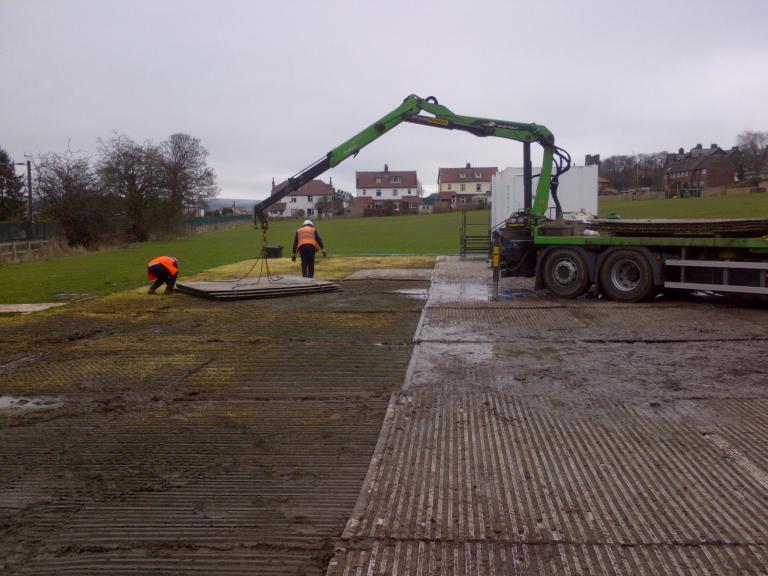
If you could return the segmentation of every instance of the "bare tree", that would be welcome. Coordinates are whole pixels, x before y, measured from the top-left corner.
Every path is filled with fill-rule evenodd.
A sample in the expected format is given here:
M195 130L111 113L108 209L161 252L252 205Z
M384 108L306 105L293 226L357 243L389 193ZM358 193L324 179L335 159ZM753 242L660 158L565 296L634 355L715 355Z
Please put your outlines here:
M115 233L122 228L122 223L118 198L99 188L97 179L90 167L88 158L81 154L68 149L64 154L50 153L37 156L34 161L36 183L35 190L41 215L52 217L60 222L69 244L92 248L104 243L115 241Z
M737 136L737 140L743 168L746 171L752 186L758 186L761 180L761 175L768 161L768 132L746 131Z
M207 166L208 151L202 145L199 139L184 133L177 133L172 135L158 146L161 163L164 173L164 180L163 184L169 203L169 207L171 211L170 218L174 219L182 216L185 208L194 207L204 200L215 196L218 192L214 170Z
M126 136L117 134L108 140L99 140L98 148L100 157L97 163L97 171L102 188L109 193L121 199L129 238L135 241L146 241L152 232L166 230L168 223L168 208L162 204L165 198L164 185L165 177L160 150L150 143L138 144Z

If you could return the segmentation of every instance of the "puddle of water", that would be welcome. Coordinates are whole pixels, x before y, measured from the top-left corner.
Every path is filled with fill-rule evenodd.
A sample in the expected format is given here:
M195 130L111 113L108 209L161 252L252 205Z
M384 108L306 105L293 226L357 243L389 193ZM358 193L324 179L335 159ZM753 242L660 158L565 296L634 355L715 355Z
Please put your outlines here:
M63 401L57 398L33 397L0 396L0 412L22 412L40 410L48 410L57 408L63 406Z
M6 304L0 305L0 313L30 313L45 310L54 307L63 306L65 303L35 303L33 304Z
M398 289L391 292L394 293L404 295L411 298L418 299L427 299L428 289L424 288L415 288L413 289Z

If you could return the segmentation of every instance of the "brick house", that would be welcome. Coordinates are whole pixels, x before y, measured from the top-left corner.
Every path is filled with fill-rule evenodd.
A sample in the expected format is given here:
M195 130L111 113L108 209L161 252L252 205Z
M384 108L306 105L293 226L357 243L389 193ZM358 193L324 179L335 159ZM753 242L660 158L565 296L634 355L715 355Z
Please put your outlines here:
M283 201L271 206L268 211L269 216L276 217L296 217L301 209L306 217L318 216L318 211L316 205L319 200L324 197L331 197L336 193L331 179L328 184L320 180L312 180L297 190L284 197ZM277 193L286 183L282 183L276 186L273 178L271 194Z
M374 202L389 200L397 201L406 196L420 196L417 171L390 171L386 163L383 171L369 172L356 172L356 197L371 198Z
M734 182L736 167L725 151L715 144L706 149L699 144L686 153L681 147L676 155L668 155L667 160L667 167L665 173L665 183L668 191L675 192L685 188L701 188L727 186Z
M438 175L438 184L439 202L448 204L453 208L467 204L484 205L490 203L492 188L491 179L498 171L498 167L472 167L469 162L462 168L439 168Z
M386 215L390 213L390 209L392 214L415 214L427 212L431 212L431 208L425 204L420 196L411 195L402 197L397 199L389 199L385 200L374 197L363 197L361 196L353 198L350 208L350 214L353 216L365 216ZM388 205L391 201L391 207Z

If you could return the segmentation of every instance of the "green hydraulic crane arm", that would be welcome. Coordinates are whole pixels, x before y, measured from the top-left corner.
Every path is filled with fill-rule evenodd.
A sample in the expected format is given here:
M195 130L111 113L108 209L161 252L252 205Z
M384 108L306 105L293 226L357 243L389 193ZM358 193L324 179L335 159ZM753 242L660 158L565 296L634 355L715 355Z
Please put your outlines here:
M458 115L439 103L434 97L424 99L411 94L394 110L329 152L322 158L277 186L272 195L254 207L254 215L260 222L265 234L268 227L267 208L349 157L357 155L361 149L403 122L407 122L451 130L462 130L480 137L492 136L541 145L543 149L543 161L531 214L540 218L546 213L551 193L556 204L558 216L561 212L557 193L558 177L570 168L570 155L554 144L554 136L545 126Z

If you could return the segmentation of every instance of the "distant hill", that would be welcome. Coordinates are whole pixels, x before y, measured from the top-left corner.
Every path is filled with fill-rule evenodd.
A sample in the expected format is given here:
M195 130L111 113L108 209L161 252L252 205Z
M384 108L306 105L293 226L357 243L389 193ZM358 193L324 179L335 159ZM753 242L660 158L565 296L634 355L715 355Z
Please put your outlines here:
M211 198L204 202L206 209L211 210L226 208L231 208L235 203L235 206L249 210L252 210L254 205L261 201L260 200L246 199Z

